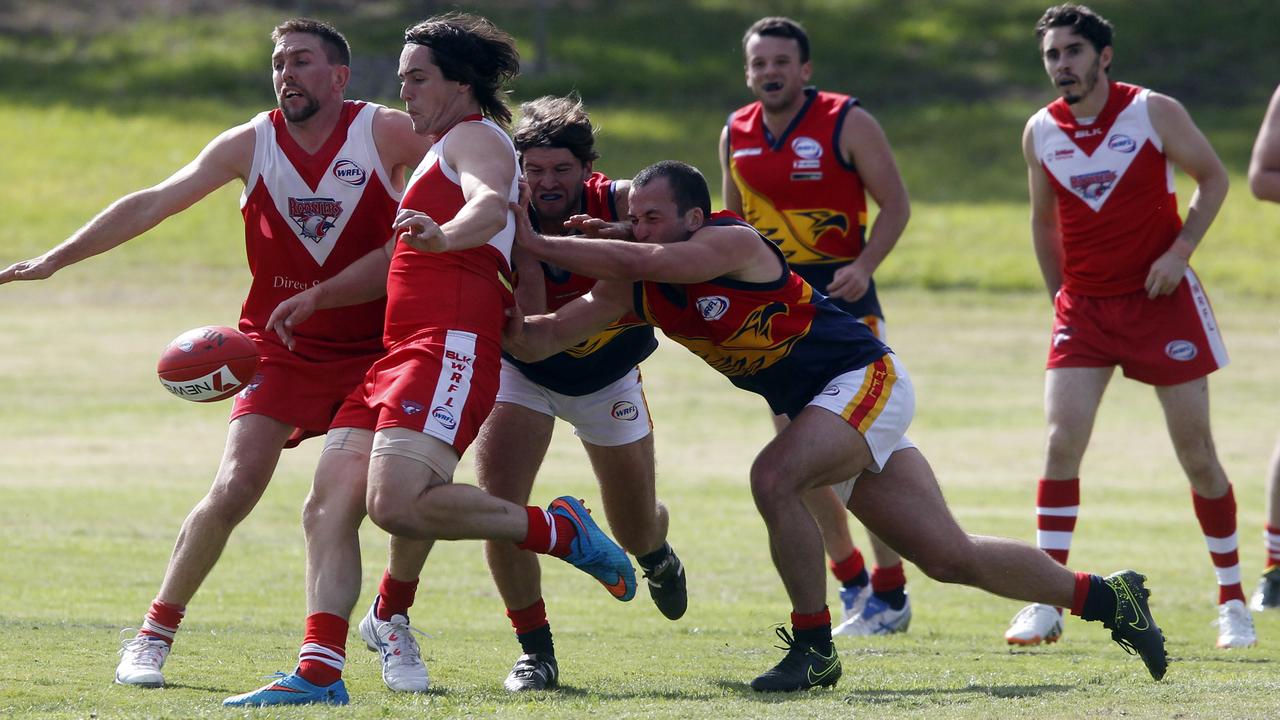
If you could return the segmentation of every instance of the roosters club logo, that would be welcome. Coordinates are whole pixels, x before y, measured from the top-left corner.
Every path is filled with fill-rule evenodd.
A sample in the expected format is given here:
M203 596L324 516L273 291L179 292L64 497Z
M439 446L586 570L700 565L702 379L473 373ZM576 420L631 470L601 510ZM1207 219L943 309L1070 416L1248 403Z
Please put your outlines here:
M1087 200L1095 200L1101 198L1117 180L1117 174L1110 170L1104 170L1070 177L1071 188Z
M299 229L301 236L316 243L321 242L343 212L342 203L332 198L297 198L289 197L289 215Z

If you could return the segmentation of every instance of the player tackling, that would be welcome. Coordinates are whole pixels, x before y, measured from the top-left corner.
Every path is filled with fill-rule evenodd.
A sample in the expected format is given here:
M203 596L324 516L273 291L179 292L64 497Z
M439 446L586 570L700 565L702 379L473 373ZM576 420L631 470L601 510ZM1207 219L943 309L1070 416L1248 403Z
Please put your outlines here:
M792 420L756 457L750 472L750 489L767 529L774 564L792 604L791 632L777 628L789 651L780 662L750 683L756 691L794 691L835 684L842 672L824 596L821 535L802 498L813 487L833 486L850 511L895 550L937 580L971 585L1002 596L1070 606L1085 619L1101 621L1118 643L1140 655L1154 679L1163 677L1167 664L1163 637L1148 610L1143 576L1128 570L1104 578L1071 571L1030 546L1004 539L966 534L952 518L926 459L904 435L914 412L914 390L902 364L867 326L836 307L789 269L778 247L731 213L712 216L705 178L691 165L664 160L633 177L629 216L634 240L540 236L520 222L520 242L534 254L567 269L602 279L591 292L554 312L511 322L505 347L522 360L536 360L583 340L629 310L690 350L740 388L763 395L774 412Z

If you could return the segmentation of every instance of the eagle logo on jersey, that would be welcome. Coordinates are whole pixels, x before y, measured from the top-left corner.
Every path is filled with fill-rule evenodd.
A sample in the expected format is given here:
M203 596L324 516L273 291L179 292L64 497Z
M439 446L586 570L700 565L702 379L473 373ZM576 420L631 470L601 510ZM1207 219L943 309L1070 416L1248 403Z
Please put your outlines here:
M289 197L289 215L298 227L300 236L318 244L323 240L327 232L334 227L336 221L343 211L342 202L331 198L297 198Z
M792 316L788 304L781 302L771 302L755 309L746 316L739 328L718 344L708 338L699 338L673 335L672 338L696 354L715 370L727 376L750 376L778 362L790 355L795 344L809 332L809 322Z
M628 329L645 325L632 315L627 315L622 319L612 324L586 340L563 351L568 355L575 358L585 357L595 352L616 338Z

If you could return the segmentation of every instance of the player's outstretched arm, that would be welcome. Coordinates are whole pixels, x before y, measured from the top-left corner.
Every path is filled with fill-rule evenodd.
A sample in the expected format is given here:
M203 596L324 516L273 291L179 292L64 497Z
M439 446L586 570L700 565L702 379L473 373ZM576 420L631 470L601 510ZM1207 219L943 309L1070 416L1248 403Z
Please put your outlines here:
M1169 250L1156 260L1149 271L1145 286L1150 297L1169 294L1178 286L1184 276L1189 259L1216 216L1227 194L1229 183L1228 173L1211 145L1195 124L1183 106L1171 97L1152 92L1147 103L1152 124L1163 143L1165 154L1173 163L1196 181L1197 187L1190 200L1182 228Z
M826 291L830 295L852 302L861 298L869 288L872 275L896 245L910 217L910 200L887 138L878 122L868 113L855 105L848 113L840 135L840 152L856 169L866 189L879 208L876 218L869 232L866 245L856 261L837 270Z
M371 251L345 268L336 275L294 295L282 302L274 309L264 328L269 332L274 330L288 349L294 349L293 329L311 317L317 310L359 304L377 299L386 295L386 280L389 269L391 251L394 247L394 241L389 241L384 247Z
M1261 200L1280 202L1280 86L1276 87L1253 148L1249 169L1249 180L1250 188L1255 197Z
M525 316L522 321L509 322L504 332L503 349L515 357L526 362L535 362L587 340L631 309L632 283L600 281L585 295L576 299L550 314Z
M1031 230L1033 246L1046 288L1052 300L1062 283L1062 246L1053 193L1047 174L1036 157L1032 122L1028 122L1024 130L1023 141L1023 154L1028 167L1028 181L1031 209Z
M246 178L252 160L255 140L253 128L247 124L226 131L210 142L195 159L155 186L131 193L115 201L63 242L40 256L16 263L0 272L0 285L15 280L38 280L48 278L60 269L118 246L154 227L168 217L182 211L236 177Z

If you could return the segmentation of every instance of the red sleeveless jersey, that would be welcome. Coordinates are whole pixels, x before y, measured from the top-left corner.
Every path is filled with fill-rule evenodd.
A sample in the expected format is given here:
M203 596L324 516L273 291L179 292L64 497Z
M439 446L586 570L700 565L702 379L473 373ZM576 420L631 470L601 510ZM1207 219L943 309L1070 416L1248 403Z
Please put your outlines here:
M1077 121L1066 102L1059 98L1032 117L1032 128L1035 153L1048 176L1055 195L1063 252L1063 288L1078 295L1111 296L1142 290L1151 264L1171 246L1182 226L1174 190L1173 169L1164 152L1162 141L1152 125L1147 104L1150 90L1117 82L1111 84L1108 100L1099 116L1087 124Z
M385 334L384 341L388 349L425 331L445 329L473 332L493 342L500 342L506 309L514 306L510 266L510 253L515 231L513 214L507 210L505 227L483 245L463 250L438 253L421 252L401 242L396 244L389 271ZM451 127L436 142L410 178L401 207L421 211L441 225L453 219L465 204L458 173L445 162L443 155L452 133ZM514 147L505 132L489 120L475 114L460 121L482 123L493 131L495 138L492 151L509 153L513 170L513 179L507 194L509 202L517 202L519 175Z
M331 277L388 240L399 194L385 177L372 132L373 117L380 106L368 103L345 101L336 127L319 151L309 155L293 140L279 109L259 114L251 121L256 137L254 156L241 200L248 263L253 279L242 309L239 329L262 342L280 345L277 335L263 330L272 310L286 298ZM383 300L348 307L322 310L294 329L297 356L310 361L324 361L382 351Z
M857 100L848 96L807 88L804 106L780 137L774 137L764 125L762 104L757 101L734 112L728 119L728 166L741 195L746 221L781 248L789 264L796 266L811 264L844 264L856 259L863 249L867 216L864 186L855 168L847 163L839 151L839 137L846 116Z

